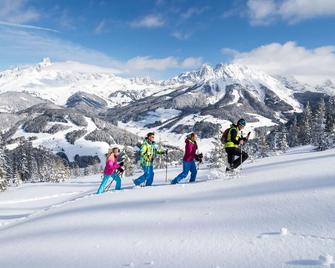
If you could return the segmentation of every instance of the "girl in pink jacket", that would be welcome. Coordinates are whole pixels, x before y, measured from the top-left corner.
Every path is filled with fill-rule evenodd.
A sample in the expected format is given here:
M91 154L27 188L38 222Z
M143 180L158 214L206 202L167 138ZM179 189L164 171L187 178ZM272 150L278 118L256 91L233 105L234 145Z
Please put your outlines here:
M104 171L104 176L99 188L97 192L97 194L99 194L103 193L107 184L111 177L116 183L115 190L120 190L121 188L121 180L120 176L117 171L119 171L123 172L123 162L119 163L117 161L118 156L120 152L119 148L114 147L116 148L110 149L108 151L106 163Z

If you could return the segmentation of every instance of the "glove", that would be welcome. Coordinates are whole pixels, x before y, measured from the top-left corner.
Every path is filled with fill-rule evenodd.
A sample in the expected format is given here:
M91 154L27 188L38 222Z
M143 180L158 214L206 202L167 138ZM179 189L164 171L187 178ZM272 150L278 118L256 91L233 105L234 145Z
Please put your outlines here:
M123 161L119 163L120 168L121 167L124 166L124 162Z
M202 163L203 154L201 152L200 154L196 154L195 156L195 160L199 162L200 163Z
M120 167L116 170L119 171L121 173L125 172L123 171L125 170L121 167Z
M160 151L159 150L159 154L162 155L167 155L168 151L168 149Z

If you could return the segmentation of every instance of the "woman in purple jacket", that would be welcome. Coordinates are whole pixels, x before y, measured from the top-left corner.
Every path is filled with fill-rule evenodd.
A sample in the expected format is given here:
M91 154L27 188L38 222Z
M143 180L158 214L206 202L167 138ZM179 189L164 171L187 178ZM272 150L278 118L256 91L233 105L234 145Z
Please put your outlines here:
M195 133L191 133L187 138L185 141L186 145L185 146L185 153L183 159L183 172L179 174L176 178L171 181L171 184L176 184L181 180L187 177L188 173L191 172L191 177L189 182L194 182L196 178L197 172L196 163L195 165L196 152L198 148L196 140L197 140L197 137Z

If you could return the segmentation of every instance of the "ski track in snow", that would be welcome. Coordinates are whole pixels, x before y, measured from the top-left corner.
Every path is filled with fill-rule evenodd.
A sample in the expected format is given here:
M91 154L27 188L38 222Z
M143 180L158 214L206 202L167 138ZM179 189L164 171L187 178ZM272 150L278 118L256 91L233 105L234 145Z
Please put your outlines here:
M3 248L0 263L1 267L148 267L325 267L318 256L335 255L335 218L334 213L335 201L335 172L332 165L335 159L335 149L322 152L308 152L311 148L306 148L296 149L287 154L258 160L253 163L246 163L240 173L232 177L222 176L215 170L201 167L197 183L189 184L186 179L180 185L169 185L165 180L165 170L157 170L153 187L133 187L131 181L135 176L125 179L122 191L113 191L97 196L95 193L100 182L100 176L89 176L57 184L27 184L0 194L0 244ZM180 172L180 168L169 168L169 180ZM286 231L281 234L281 228Z
M67 205L67 204L79 201L85 198L96 195L96 191L89 190L91 191L61 193L57 194L44 196L34 198L13 200L4 201L0 202L0 207L5 205L25 203L57 198L61 197L70 196L76 195L76 197L54 204L40 210L38 210L28 215L21 217L12 217L16 220L10 222L6 222L0 223L0 232L1 230L1 226L5 226L8 227L14 225L18 223L25 222L37 216L40 216L45 213L54 208L58 208ZM140 189L143 187L126 184L128 185L123 185L122 191L127 191L130 189ZM168 182L164 182L159 184L154 184L152 187L166 186L170 184L169 180ZM210 179L205 179L199 178L194 184L206 182ZM235 176L227 175L226 178L229 179L238 178L239 174L233 175ZM182 187L189 182L186 181L182 181L178 184ZM216 177L209 180L217 180L223 178ZM113 192L113 190L109 190L108 192ZM10 215L6 218L10 219ZM136 175L141 175L140 173Z
M4 205L17 204L22 203L26 204L26 203L56 198L76 195L78 196L72 199L68 199L59 203L56 203L44 208L35 211L30 214L23 214L22 217L18 217L18 215L16 215L0 216L0 219L10 219L14 219L14 220L6 222L7 221L0 223L0 229L2 225L4 227L9 227L16 224L28 221L33 218L37 216L39 216L48 211L54 208L60 207L70 203L87 197L90 195L95 194L96 193L91 191L87 192L74 192L58 194L40 197L28 199L14 200L0 202L0 207Z
M11 200L0 202L0 205L14 204L23 203L29 202L42 200L55 198L63 196L69 196L81 193L82 192L71 192L67 193L64 193L52 195L45 196L33 198L27 199Z

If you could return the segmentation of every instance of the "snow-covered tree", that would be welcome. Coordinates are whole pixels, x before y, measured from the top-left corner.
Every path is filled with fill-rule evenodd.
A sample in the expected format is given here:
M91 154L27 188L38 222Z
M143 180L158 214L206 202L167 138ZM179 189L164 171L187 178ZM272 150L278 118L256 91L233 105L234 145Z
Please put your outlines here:
M80 175L80 169L78 163L75 163L72 167L70 171L71 171L71 176L74 177L79 177Z
M325 130L327 137L326 137L330 143L334 144L335 142L335 96L331 96L333 97L330 97L326 105L326 123Z
M262 128L256 131L256 138L257 148L257 153L260 157L264 157L267 156L268 152L269 152L270 148L269 144L267 140L267 130L263 128Z
M280 133L278 127L273 131L271 132L268 138L269 143L270 147L271 150L276 151L280 150L280 145L279 147L280 139Z
M288 144L287 138L288 134L286 126L283 123L280 128L278 132L278 149L284 152L286 152L289 147Z
M225 151L224 146L221 141L222 134L220 131L214 138L214 139L213 143L214 147L210 152L209 160L210 166L211 167L222 169L226 167L227 165L227 155Z
M302 144L306 145L307 144L311 144L312 142L312 122L313 118L312 117L312 113L311 108L309 103L308 101L303 112L303 120L300 129L299 133L299 137L302 142Z
M8 183L7 176L8 178L7 169L8 171L7 166L8 166L7 159L5 153L5 145L2 138L1 133L0 134L0 191L2 191L6 190Z
M60 158L59 160L55 161L54 165L53 163L52 172L51 181L54 182L60 182L64 181L70 177L70 171L68 167L64 163Z
M84 176L88 176L90 174L88 166L87 168L86 166L83 170L83 174Z
M313 137L313 143L317 146L319 150L324 150L328 148L329 146L328 140L326 136L325 130L326 126L326 106L323 98L322 98L319 103L317 108L314 114L313 121L313 133L312 131Z
M297 120L297 116L295 115L292 123L289 128L288 133L289 138L288 140L288 144L290 147L294 147L300 145L299 140L299 129Z
M29 155L30 153L27 149L27 142L25 141L21 141L19 146L18 149L18 153L15 158L17 169L20 179L20 180L24 182L29 180L31 176L30 175L30 171L32 170L29 170L30 161L31 159Z
M135 162L134 152L131 148L126 145L125 144L123 151L123 158L124 162L125 174L126 176L130 176L134 174L135 166Z

